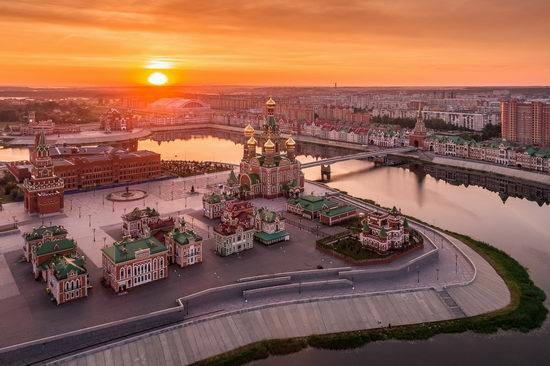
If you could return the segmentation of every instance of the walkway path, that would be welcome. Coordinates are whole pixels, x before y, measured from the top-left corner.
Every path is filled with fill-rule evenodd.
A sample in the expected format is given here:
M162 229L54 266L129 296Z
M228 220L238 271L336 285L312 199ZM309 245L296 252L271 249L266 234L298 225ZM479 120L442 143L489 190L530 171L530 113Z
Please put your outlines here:
M470 259L476 268L475 278L465 284L448 286L444 288L431 287L362 294L350 294L328 297L281 302L228 312L186 321L182 324L152 332L58 360L51 364L64 365L170 365L189 364L262 340L298 337L384 327L452 319L495 311L504 307L510 302L510 294L504 282L491 266L477 253L461 242L442 233L437 233L444 236Z

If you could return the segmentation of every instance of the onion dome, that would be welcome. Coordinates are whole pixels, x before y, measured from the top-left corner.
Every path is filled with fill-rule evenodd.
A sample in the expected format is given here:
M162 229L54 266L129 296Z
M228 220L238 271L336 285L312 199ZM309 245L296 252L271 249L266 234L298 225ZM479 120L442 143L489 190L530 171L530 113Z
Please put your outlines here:
M274 150L275 146L275 144L270 140L272 139L268 139L264 145L262 146L267 150Z
M245 127L244 132L245 136L248 137L254 136L253 135L255 131L253 127L249 124Z
M272 107L276 106L276 102L270 97L266 103L266 106L271 107Z
M249 140L247 141L247 145L250 146L256 146L257 144L257 142L255 138L251 136Z
M286 140L285 145L288 147L293 147L297 144L296 143L292 138L293 137L290 137Z

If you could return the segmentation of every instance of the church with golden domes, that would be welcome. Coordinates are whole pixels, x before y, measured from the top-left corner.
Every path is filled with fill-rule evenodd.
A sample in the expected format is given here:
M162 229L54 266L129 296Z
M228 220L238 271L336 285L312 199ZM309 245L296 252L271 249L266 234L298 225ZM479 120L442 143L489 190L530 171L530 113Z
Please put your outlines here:
M249 124L244 130L245 140L242 159L240 165L240 172L239 181L241 189L241 195L247 198L253 198L257 197L272 198L283 196L296 197L303 191L304 183L304 178L301 168L301 164L296 158L296 142L290 137L285 140L281 138L274 114L276 102L270 97L266 104L267 113L261 134L258 137L261 143L261 152L257 151L259 144L255 137L255 129Z

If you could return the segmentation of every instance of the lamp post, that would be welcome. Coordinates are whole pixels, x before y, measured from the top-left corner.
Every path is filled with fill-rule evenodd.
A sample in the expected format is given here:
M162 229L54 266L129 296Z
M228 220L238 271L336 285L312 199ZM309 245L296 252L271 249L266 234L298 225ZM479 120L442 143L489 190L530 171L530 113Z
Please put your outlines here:
M420 272L421 271L417 270L417 283L419 283L420 279L420 275L419 277Z
M103 246L105 249L106 243L106 237L103 237Z
M70 209L72 212L72 197L70 200Z
M81 218L81 206L78 207L79 211L79 218Z
M112 201L112 212L115 212L115 203L116 202Z
M89 219L89 227L91 227L91 216L93 215L89 214L88 213Z
M436 280L439 281L439 268L437 268L436 271Z
M458 274L458 254L455 253L455 273Z
M96 242L95 231L96 233L96 228L93 228L93 242Z

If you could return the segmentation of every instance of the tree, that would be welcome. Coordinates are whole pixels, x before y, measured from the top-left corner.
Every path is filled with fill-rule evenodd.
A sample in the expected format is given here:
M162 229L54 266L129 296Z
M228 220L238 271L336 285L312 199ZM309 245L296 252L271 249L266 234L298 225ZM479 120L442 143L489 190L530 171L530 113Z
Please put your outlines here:
M490 124L486 124L488 125L485 125L482 131L482 139L485 140L493 138L500 138L501 136L501 124L494 124L496 125Z

